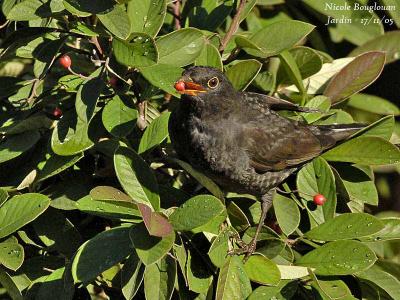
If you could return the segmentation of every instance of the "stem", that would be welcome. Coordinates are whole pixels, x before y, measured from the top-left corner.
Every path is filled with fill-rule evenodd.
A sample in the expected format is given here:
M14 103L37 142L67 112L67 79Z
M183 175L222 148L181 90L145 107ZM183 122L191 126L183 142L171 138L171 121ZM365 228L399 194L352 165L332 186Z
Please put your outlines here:
M173 5L173 11L174 19L175 29L177 30L181 29L180 18L180 1L178 0Z
M226 34L223 38L220 45L219 50L222 53L226 47L233 34L236 32L239 27L240 21L240 16L242 11L243 11L246 1L247 0L240 0L239 6L234 17Z

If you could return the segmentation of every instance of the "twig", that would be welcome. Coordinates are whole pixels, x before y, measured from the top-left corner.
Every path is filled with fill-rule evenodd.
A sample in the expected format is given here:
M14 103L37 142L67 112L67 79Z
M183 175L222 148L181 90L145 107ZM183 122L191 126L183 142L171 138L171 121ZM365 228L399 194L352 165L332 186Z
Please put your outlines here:
M178 0L173 5L173 9L174 19L175 29L177 30L181 29L180 18L180 1Z
M239 6L234 17L226 34L223 38L220 45L219 50L221 52L223 52L232 36L237 30L239 27L240 21L240 17L245 5L246 1L247 0L240 0Z
M138 105L139 116L137 119L137 125L140 130L144 130L147 126L146 117L146 111L147 105L146 101L141 101L143 102L139 102Z
M10 21L11 20L7 20L6 22L0 25L0 29L1 29L7 26Z

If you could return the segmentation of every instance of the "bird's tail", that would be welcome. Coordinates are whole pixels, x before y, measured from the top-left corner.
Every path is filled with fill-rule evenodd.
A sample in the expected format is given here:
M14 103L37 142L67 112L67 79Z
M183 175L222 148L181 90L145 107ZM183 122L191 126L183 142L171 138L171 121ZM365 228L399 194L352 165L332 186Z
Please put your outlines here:
M353 123L351 124L344 124L322 125L317 126L319 133L317 136L321 141L324 148L328 148L332 146L338 142L345 140L357 132L366 127L366 124Z

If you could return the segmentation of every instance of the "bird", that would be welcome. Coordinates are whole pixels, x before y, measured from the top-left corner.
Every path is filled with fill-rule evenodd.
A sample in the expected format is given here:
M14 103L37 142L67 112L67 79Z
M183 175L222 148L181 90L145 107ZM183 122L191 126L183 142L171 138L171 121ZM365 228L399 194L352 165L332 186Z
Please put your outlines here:
M241 246L240 253L245 255L246 260L256 249L257 239L272 203L276 188L303 165L352 135L364 127L360 124L310 125L304 122L287 118L277 113L282 110L300 112L315 112L315 110L295 104L286 100L253 92L237 91L223 72L215 68L204 66L193 66L186 69L175 84L175 88L182 96L177 106L171 113L168 126L171 142L178 156L189 163L196 169L212 179L226 191L253 195L261 199L261 215L255 234L250 243Z

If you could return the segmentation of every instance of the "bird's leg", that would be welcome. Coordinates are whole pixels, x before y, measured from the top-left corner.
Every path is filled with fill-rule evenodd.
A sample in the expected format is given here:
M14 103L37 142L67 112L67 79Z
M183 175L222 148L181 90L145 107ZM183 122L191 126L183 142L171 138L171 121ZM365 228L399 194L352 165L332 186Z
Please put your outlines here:
M262 199L261 206L261 216L254 236L250 242L250 243L246 244L241 241L240 245L241 249L234 250L229 254L245 254L244 261L245 261L255 252L256 248L257 240L265 221L268 210L271 208L272 204L273 197L276 189L272 189L267 193L262 196L261 201Z

